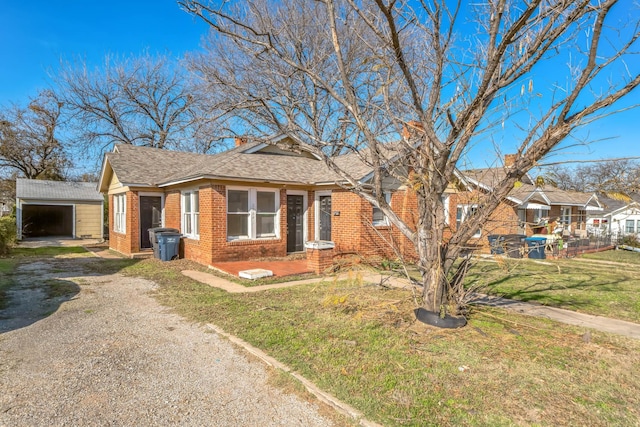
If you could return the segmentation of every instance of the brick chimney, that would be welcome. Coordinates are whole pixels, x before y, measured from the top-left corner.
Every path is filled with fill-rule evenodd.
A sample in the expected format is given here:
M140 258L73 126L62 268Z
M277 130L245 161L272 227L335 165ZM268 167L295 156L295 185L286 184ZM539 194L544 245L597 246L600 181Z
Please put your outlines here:
M515 163L518 157L518 155L516 154L506 154L504 157L504 166L507 167L512 167Z
M419 131L423 131L423 127L421 122L416 121L410 120L412 121L407 122L405 126L403 127L402 132L402 137L406 139L409 139L412 134L417 130Z
M237 137L236 135L235 140L235 147L238 147L247 143L247 138L245 137Z

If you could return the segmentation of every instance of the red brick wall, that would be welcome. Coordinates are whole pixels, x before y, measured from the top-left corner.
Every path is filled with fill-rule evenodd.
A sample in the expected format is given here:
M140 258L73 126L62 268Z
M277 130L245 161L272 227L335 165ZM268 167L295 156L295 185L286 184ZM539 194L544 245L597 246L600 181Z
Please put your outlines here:
M394 226L372 226L373 208L371 204L354 193L344 190L337 190L332 193L332 208L334 212L339 211L341 215L332 217L332 239L336 245L335 250L337 254L356 254L367 257L397 258L394 247L400 251L403 257L414 260L416 256L414 245ZM397 191L392 196L391 203L392 209L411 226L415 229L417 207L416 196L406 191Z
M138 214L139 208L137 192L130 191L126 193L126 234L118 233L113 230L114 224L113 195L109 195L109 244L110 248L126 255L130 255L139 251L139 231Z

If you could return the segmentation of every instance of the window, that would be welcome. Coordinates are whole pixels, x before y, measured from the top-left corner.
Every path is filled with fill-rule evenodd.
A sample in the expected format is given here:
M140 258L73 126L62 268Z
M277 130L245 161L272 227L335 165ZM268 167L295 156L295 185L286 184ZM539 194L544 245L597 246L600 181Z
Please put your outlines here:
M463 222L468 218L476 213L478 209L478 205L458 205L456 213L456 229L458 229ZM472 237L477 238L481 237L481 229L478 229Z
M186 236L192 238L199 238L199 191L186 191L182 193L182 233Z
M569 226L571 223L571 207L561 207L561 223L565 225L565 226Z
M278 237L279 199L279 195L277 191L264 189L228 189L227 196L227 240L263 238L273 238Z
M126 233L126 193L118 194L113 196L113 200L114 222L114 226L113 231L120 233Z
M626 233L633 233L635 232L634 227L635 229L635 222L633 219L629 219L627 220L626 221L626 225L625 229Z
M443 194L441 197L442 202L444 211L444 221L446 225L449 225L450 221L449 217L450 213L449 206L449 202L450 198L449 194Z
M377 208L378 207L373 206L373 213L372 222L373 226L388 226L389 224L388 219L381 209ZM391 193L384 192L384 198L389 205L391 201Z

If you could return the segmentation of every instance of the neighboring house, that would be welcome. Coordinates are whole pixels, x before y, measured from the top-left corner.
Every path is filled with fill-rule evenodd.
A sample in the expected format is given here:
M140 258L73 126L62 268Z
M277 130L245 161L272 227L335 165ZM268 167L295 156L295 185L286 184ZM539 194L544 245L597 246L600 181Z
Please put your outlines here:
M524 235L561 233L565 236L585 237L587 233L587 213L592 212L598 212L603 209L596 194L566 191L550 186L537 186L529 176L525 175L504 200L477 236L484 237L490 234L519 234ZM515 159L508 154L505 158L505 167L462 171L463 176L470 187L482 192L491 193L495 184L501 181L505 176L507 169Z
M97 183L36 180L17 178L16 183L16 215L18 238L54 236L58 237L103 239L103 210L104 198L97 190Z
M640 196L634 194L630 200L624 201L601 196L600 200L603 205L603 210L599 212L595 212L588 216L587 223L587 227L590 233L595 234L610 234L613 238L618 238L630 235L634 235L640 238Z
M288 144L286 139L265 142L237 139L235 148L220 154L212 155L179 152L127 145L116 145L113 151L105 155L98 189L109 196L109 240L111 249L130 256L152 248L147 229L157 227L176 228L182 233L180 256L209 266L215 262L283 256L306 251L306 243L313 241L333 241L335 255L355 254L367 257L395 258L399 255L411 259L416 257L414 245L391 225L382 213L361 197L345 189L346 183L321 160L306 151L293 152L280 146ZM528 180L528 193L520 187L517 197L510 197L502 203L490 221L474 238L477 245L487 247L489 234L533 234L533 228L523 222L533 222L536 205L544 214L572 206L567 225L571 227L581 222L579 212L592 204L590 200L556 199L555 195L545 195ZM490 181L471 171L456 175L458 182L450 186L443 198L448 226L452 230L471 215L478 206L473 202L479 192L491 191ZM410 225L417 223L417 201L412 189L388 179L384 192L393 210ZM363 163L359 155L353 153L337 157L334 162L361 182L367 182L372 170Z
M214 262L267 257L280 257L291 253L304 252L306 242L319 240L334 241L336 254L357 253L363 255L395 256L387 242L392 240L408 250L412 250L405 240L370 203L335 184L341 180L323 161L306 152L293 153L275 145L238 139L235 148L220 154L212 155L179 152L127 145L116 145L113 151L105 155L98 189L109 196L109 240L111 248L126 255L132 255L151 247L147 229L159 226L178 229L182 235L181 256L209 266ZM371 171L354 155L340 156L337 162L357 177L364 179ZM393 195L392 206L413 214L416 210L409 199L405 200L405 191L389 186Z

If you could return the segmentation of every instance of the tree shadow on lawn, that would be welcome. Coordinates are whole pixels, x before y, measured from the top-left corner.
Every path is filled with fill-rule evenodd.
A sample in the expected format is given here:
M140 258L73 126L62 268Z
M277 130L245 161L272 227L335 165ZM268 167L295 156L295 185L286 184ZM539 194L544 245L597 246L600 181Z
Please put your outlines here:
M129 259L105 259L93 257L73 256L65 254L61 258L37 255L18 257L19 261L13 271L4 273L2 279L2 291L0 309L0 334L28 326L51 315L57 311L63 303L74 299L80 291L80 286L68 278L87 276L99 276L115 274L140 261Z
M510 284L509 282L514 279L514 276L508 276L488 283L485 288L488 294L518 301L535 303L557 307L568 307L577 309L593 305L597 296L596 292L620 292L620 288L615 286L620 282L611 281L605 282L597 279L595 275L588 275L588 278L573 283L563 284L556 283L546 284L538 282L520 287L516 284ZM578 294L572 294L571 291L585 291ZM515 276L520 279L524 276Z
M49 316L57 311L63 303L73 299L80 291L80 287L75 283L68 280L50 279L35 283L23 280L13 285L4 291L6 300L5 306L0 312L0 333L6 332L26 327Z

